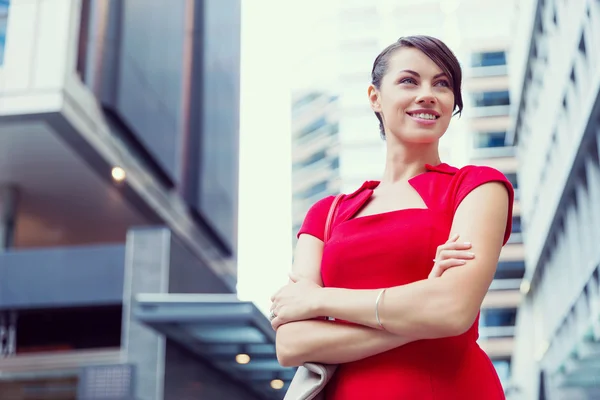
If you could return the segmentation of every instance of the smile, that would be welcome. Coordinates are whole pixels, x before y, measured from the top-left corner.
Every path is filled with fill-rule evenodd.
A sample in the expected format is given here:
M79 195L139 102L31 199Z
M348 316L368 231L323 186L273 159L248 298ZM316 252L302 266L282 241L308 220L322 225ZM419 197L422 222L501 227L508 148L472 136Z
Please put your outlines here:
M428 120L435 120L439 118L439 115L428 113L406 113L410 116L415 119Z

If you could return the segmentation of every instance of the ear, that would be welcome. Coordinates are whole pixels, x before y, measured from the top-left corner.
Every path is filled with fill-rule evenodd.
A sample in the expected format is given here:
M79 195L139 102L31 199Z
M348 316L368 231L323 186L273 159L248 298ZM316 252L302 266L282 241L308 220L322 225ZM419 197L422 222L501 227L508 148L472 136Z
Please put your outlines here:
M368 95L371 107L374 112L381 112L380 98L380 94L376 87L372 84L368 86Z

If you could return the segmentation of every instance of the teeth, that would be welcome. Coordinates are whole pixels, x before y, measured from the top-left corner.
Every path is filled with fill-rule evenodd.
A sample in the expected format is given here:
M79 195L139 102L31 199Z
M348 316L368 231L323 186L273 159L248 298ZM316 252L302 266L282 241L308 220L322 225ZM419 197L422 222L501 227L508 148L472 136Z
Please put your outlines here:
M421 113L419 114L412 114L413 116L418 118L425 119L433 120L437 118L435 115L429 114Z

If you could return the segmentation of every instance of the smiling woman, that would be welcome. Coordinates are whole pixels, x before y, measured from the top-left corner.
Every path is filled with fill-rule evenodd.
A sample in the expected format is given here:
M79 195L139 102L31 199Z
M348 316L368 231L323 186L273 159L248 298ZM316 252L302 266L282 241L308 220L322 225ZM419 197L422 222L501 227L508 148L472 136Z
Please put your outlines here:
M456 57L441 40L425 36L414 36L400 39L382 51L374 63L367 99L379 122L380 133L386 142L386 163L381 180L366 182L352 194L324 198L312 206L300 228L291 281L272 296L271 319L277 334L277 354L281 365L294 366L309 362L340 365L325 390L327 400L375 398L381 400L410 399L448 400L453 399L476 399L499 400L504 398L502 386L490 360L477 343L479 310L494 275L500 252L511 233L513 188L504 175L493 168L469 166L459 169L443 163L439 155L439 140L445 133L453 116L462 112L461 70ZM330 229L325 240L326 220Z

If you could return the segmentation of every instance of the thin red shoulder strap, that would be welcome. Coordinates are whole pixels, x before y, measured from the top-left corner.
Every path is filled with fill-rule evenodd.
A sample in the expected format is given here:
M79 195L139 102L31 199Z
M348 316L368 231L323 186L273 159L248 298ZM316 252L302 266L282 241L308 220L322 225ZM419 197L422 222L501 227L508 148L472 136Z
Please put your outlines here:
M343 196L343 194L338 194L334 199L330 207L325 226L324 238L324 242L328 241L331 234L331 230L333 221L337 210L338 205Z

